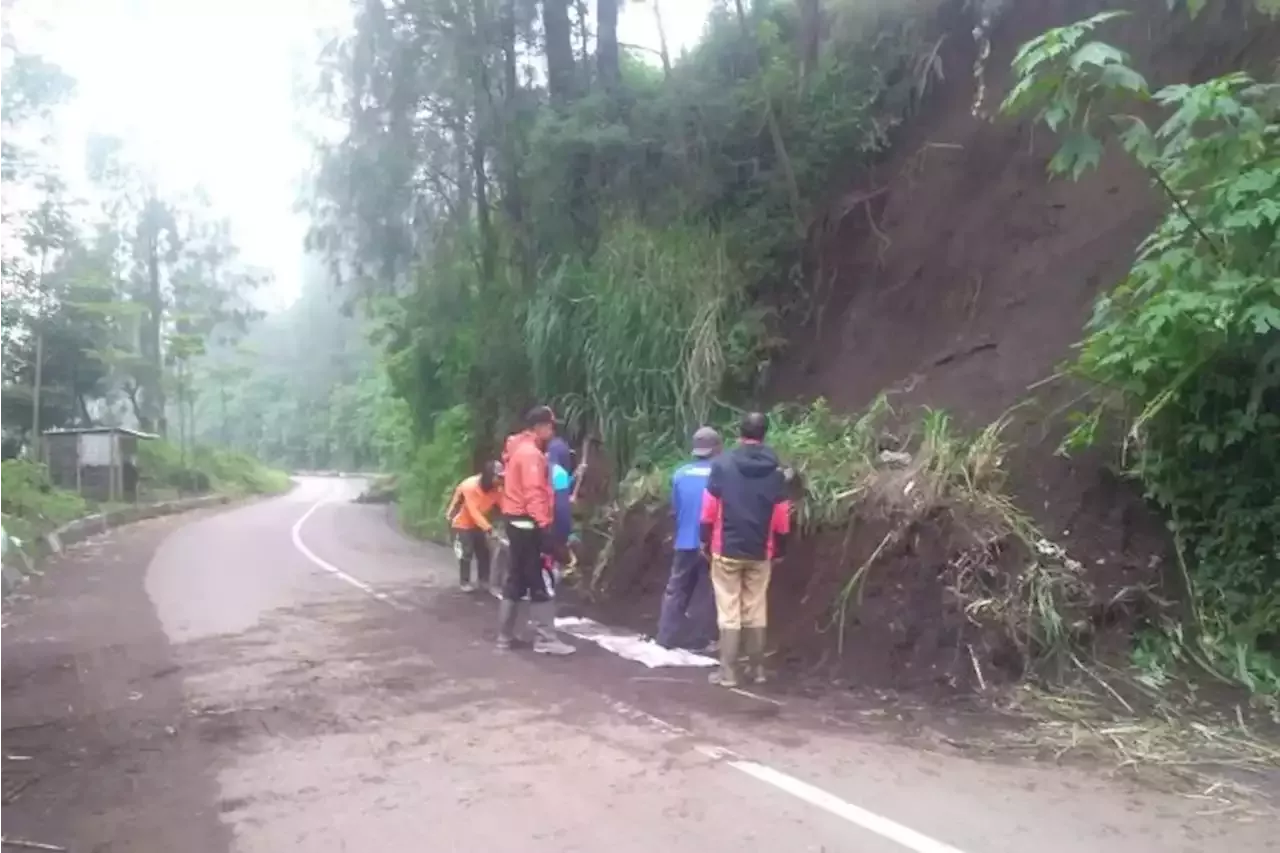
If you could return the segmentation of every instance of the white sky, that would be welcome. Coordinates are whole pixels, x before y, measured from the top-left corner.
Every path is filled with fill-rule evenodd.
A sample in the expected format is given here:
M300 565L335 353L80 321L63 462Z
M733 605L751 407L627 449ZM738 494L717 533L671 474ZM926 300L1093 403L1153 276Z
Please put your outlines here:
M300 132L295 92L299 80L309 85L315 80L315 59L325 34L348 26L349 0L17 0L11 22L20 47L61 65L77 82L77 98L58 115L57 130L68 174L73 178L82 170L86 140L95 132L122 137L129 159L144 166L166 189L181 190L202 184L218 213L228 216L245 261L271 270L276 282L263 307L281 307L297 296L307 218L294 210L312 151ZM711 0L664 0L662 10L670 48L675 56L699 38ZM620 41L657 48L657 33L650 5L623 0L619 31Z

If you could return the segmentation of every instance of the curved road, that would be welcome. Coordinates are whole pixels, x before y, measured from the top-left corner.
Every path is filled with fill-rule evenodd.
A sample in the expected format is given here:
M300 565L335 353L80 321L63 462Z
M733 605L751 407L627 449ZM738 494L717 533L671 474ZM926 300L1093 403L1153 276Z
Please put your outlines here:
M138 524L65 554L5 615L5 833L80 851L519 851L665 853L742 850L955 853L1272 850L1265 825L1195 814L1202 804L1074 769L987 763L887 743L873 734L814 725L798 710L708 688L700 670L648 670L581 643L573 658L552 660L492 651L493 601L455 594L451 554L398 535L386 507L352 504L360 481L302 478L291 495L223 512Z

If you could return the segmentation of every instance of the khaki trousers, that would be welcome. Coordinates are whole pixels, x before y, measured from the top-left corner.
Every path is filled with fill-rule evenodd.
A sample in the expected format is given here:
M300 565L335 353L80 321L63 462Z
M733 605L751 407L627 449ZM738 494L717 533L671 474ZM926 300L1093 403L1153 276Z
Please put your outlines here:
M712 558L711 573L716 602L718 627L722 630L740 630L744 628L767 628L767 595L771 572L771 561L730 558L716 555Z

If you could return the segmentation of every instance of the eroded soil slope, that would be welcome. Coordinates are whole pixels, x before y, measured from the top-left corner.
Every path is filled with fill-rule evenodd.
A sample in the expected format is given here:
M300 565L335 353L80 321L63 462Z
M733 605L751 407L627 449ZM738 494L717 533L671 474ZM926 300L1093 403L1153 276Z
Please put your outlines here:
M1088 615L1096 641L1120 649L1145 608L1120 592L1165 584L1166 546L1161 520L1111 470L1109 453L1055 456L1065 416L1081 391L1053 378L1081 335L1095 297L1126 274L1137 245L1159 218L1163 206L1144 175L1116 149L1079 182L1051 179L1046 171L1056 140L1032 122L973 115L975 42L958 27L942 45L945 80L937 83L915 119L903 128L892 157L836 194L813 228L809 275L815 304L805 325L790 329L788 356L774 369L774 400L826 398L839 410L859 411L884 391L900 413L922 406L946 409L959 424L979 429L1019 404L1008 427L1010 489L1047 534L1082 562L1097 606ZM976 648L991 679L1019 676L1018 662L1001 641L976 631L947 587L957 550L967 547L965 533L945 517L917 527L867 574L862 599L846 626L839 669L863 682L897 687L967 689L976 677L968 650ZM1153 87L1203 79L1241 68L1269 76L1280 53L1280 24L1249 17L1250 3L1216 4L1193 24L1155 0L1135 2L1133 16L1108 25L1098 36L1127 50ZM780 568L771 593L772 622L780 656L811 665L833 663L838 635L830 620L831 601L850 573L870 557L886 531L873 522L803 543ZM638 622L654 618L670 547L660 520L632 515L623 527L608 591ZM1016 0L992 27L985 112L995 114L1011 82L1010 60L1019 46L1041 32L1117 5L1075 0Z

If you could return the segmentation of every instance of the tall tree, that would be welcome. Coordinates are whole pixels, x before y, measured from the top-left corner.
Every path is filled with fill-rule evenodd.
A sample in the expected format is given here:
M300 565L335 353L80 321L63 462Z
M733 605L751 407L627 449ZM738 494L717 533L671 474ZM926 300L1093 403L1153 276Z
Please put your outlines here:
M45 175L41 181L42 200L23 230L23 239L28 255L36 260L33 287L34 314L30 330L35 339L32 396L31 436L38 448L41 432L41 403L45 357L46 318L50 308L50 295L47 288L47 278L51 261L72 239L72 229L62 182L56 175Z
M620 82L619 49L617 32L618 20L618 0L597 0L596 6L597 26L597 69L600 82L606 90L611 92L616 90Z
M568 10L568 0L542 0L548 91L554 104L563 107L572 101L577 94L575 63L573 52L572 33Z
M800 73L802 82L807 82L818 62L821 41L822 23L822 0L798 0L800 21L799 36L799 51Z

